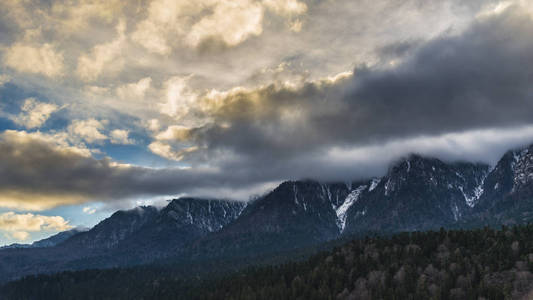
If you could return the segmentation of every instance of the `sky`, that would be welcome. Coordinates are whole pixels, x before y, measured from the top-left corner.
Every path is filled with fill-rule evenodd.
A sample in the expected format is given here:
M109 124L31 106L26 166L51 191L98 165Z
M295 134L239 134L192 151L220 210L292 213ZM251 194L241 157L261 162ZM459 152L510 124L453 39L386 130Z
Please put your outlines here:
M384 175L391 163L413 152L450 161L468 161L494 164L505 151L533 143L533 5L525 0L405 0L144 0L126 1L104 0L5 0L0 2L0 244L28 243L77 226L91 227L117 210L143 205L164 205L167 200L185 195L246 201L262 194L283 181L310 178L323 181L348 181Z

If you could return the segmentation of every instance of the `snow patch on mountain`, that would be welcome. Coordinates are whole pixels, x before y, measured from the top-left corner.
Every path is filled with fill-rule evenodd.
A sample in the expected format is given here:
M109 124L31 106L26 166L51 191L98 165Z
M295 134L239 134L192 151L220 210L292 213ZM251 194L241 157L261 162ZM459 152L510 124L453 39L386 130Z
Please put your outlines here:
M454 218L455 221L458 221L460 217L461 216L460 211L456 203L455 203L453 207L452 206L452 211Z
M385 185L385 188L384 195L387 196L391 193L391 190L393 193L395 186L393 182L392 182L390 178L389 178Z
M294 199L294 203L297 205L299 205L298 196L298 192L297 188L296 183L293 183L293 189Z
M374 190L379 184L381 182L381 178L376 178L372 179L369 190L370 191Z
M513 183L513 187L512 192L515 192L523 186L533 181L533 153L530 152L529 149L525 149L519 152L516 151L513 153L514 157L513 161L511 165L514 174Z
M336 210L337 218L337 224L341 233L344 229L346 224L347 212L350 207L357 202L361 194L367 187L367 185L364 185L360 186L349 194L342 205Z
M469 196L464 190L464 186L458 186L458 188L461 192L464 198L467 205L471 208L473 208L481 197L485 191L484 188L485 181L489 174L490 174L490 170L483 175L477 185L473 190L473 194ZM457 173L456 173L458 176L464 180L466 180L465 177Z
M474 190L474 195L470 196L468 196L465 192L463 187L461 186L458 187L461 192L462 193L466 203L471 208L475 206L477 202L480 198L484 192L483 186L483 182L481 185L477 186Z

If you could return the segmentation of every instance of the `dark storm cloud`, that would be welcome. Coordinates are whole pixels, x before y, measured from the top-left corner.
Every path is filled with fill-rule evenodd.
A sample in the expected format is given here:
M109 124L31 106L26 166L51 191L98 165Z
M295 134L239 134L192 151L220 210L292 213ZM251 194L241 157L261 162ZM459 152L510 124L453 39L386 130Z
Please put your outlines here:
M164 169L156 169L116 164L107 159L96 160L79 149L55 144L45 139L41 135L17 131L6 131L0 135L0 207L7 207L19 209L41 210L64 204L74 204L92 200L108 201L112 200L116 201L130 197L136 197L162 195L169 195L187 192L197 188L206 188L213 187L222 188L236 182L247 180L229 174L222 174L219 170L203 168L189 169L170 168Z
M386 45L377 49L377 53L381 60L386 63L396 59L400 59L412 53L422 42L421 40L406 40Z
M519 126L533 122L533 24L530 16L514 7L499 15L481 19L460 35L437 38L421 46L410 56L396 66L387 68L356 68L353 76L335 81L324 81L309 83L300 88L272 85L258 90L241 92L229 95L223 100L224 104L211 112L216 124L232 124L229 128L222 126L211 126L195 132L196 141L211 151L227 150L256 161L261 161L286 159L333 146L353 146L421 135L435 135L484 128Z

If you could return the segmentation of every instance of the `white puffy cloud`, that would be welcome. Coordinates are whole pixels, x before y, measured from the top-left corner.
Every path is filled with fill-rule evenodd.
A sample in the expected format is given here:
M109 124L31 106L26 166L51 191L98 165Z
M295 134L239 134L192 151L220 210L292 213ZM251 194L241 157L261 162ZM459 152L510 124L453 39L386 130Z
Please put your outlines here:
M34 98L27 98L21 108L21 113L14 118L14 122L25 127L29 129L41 127L48 119L50 115L59 109L57 105L50 103L45 103L39 102Z
M40 45L36 45L21 43L15 43L6 50L3 59L5 65L19 72L41 74L50 77L57 77L63 75L65 70L63 54L56 49L56 47L51 44L47 43Z
M100 131L105 128L104 124L107 121L99 121L95 119L89 119L87 120L75 120L69 125L68 129L69 133L82 139L90 143L101 142L109 138Z
M172 51L169 39L171 35L178 36L183 34L184 26L189 19L188 14L198 14L204 7L203 1L199 1L195 3L188 1L156 0L151 2L148 11L148 15L146 19L138 23L136 30L132 35L132 40L144 47L151 52L159 54L168 54Z
M244 0L215 0L185 1L155 0L150 3L147 18L140 22L132 36L133 40L151 52L163 55L170 54L174 46L181 44L173 41L177 39L190 47L198 47L203 42L210 39L222 42L228 46L236 46L251 37L262 34L265 10L268 9L274 13L286 17L297 16L306 12L307 6L302 2L295 0L286 1L272 0L266 1Z
M119 86L116 90L117 96L122 99L127 101L129 100L142 99L151 86L152 80L149 76L141 79L137 82L127 84Z
M26 231L35 232L45 230L65 231L73 227L65 220L60 216L49 216L37 215L30 213L22 214L18 214L14 212L7 212L0 215L0 230L11 232L22 231Z
M210 38L220 40L229 46L235 46L252 36L256 36L262 34L263 8L261 4L250 0L234 0L230 1L220 1L214 8L212 14L204 17L192 26L184 41L195 48L203 41Z
M133 140L129 138L129 130L115 129L110 132L110 139L111 143L116 144L122 144L126 145L129 144L133 144L134 142Z
M190 76L182 77L176 76L167 80L164 85L165 89L165 102L159 105L160 111L162 113L176 118L177 119L184 119L196 105L199 95L189 87L188 82L190 80Z

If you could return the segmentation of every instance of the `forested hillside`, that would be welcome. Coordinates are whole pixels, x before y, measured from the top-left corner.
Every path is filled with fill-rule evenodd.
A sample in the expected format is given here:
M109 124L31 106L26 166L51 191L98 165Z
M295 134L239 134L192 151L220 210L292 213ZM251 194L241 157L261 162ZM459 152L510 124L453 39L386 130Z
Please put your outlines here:
M354 240L334 249L320 253L305 261L273 266L256 267L206 280L175 275L170 269L143 268L66 272L54 275L31 276L4 286L0 292L5 299L517 299L526 298L533 285L533 225L503 227L499 230L489 229L402 233L389 237L372 237Z

